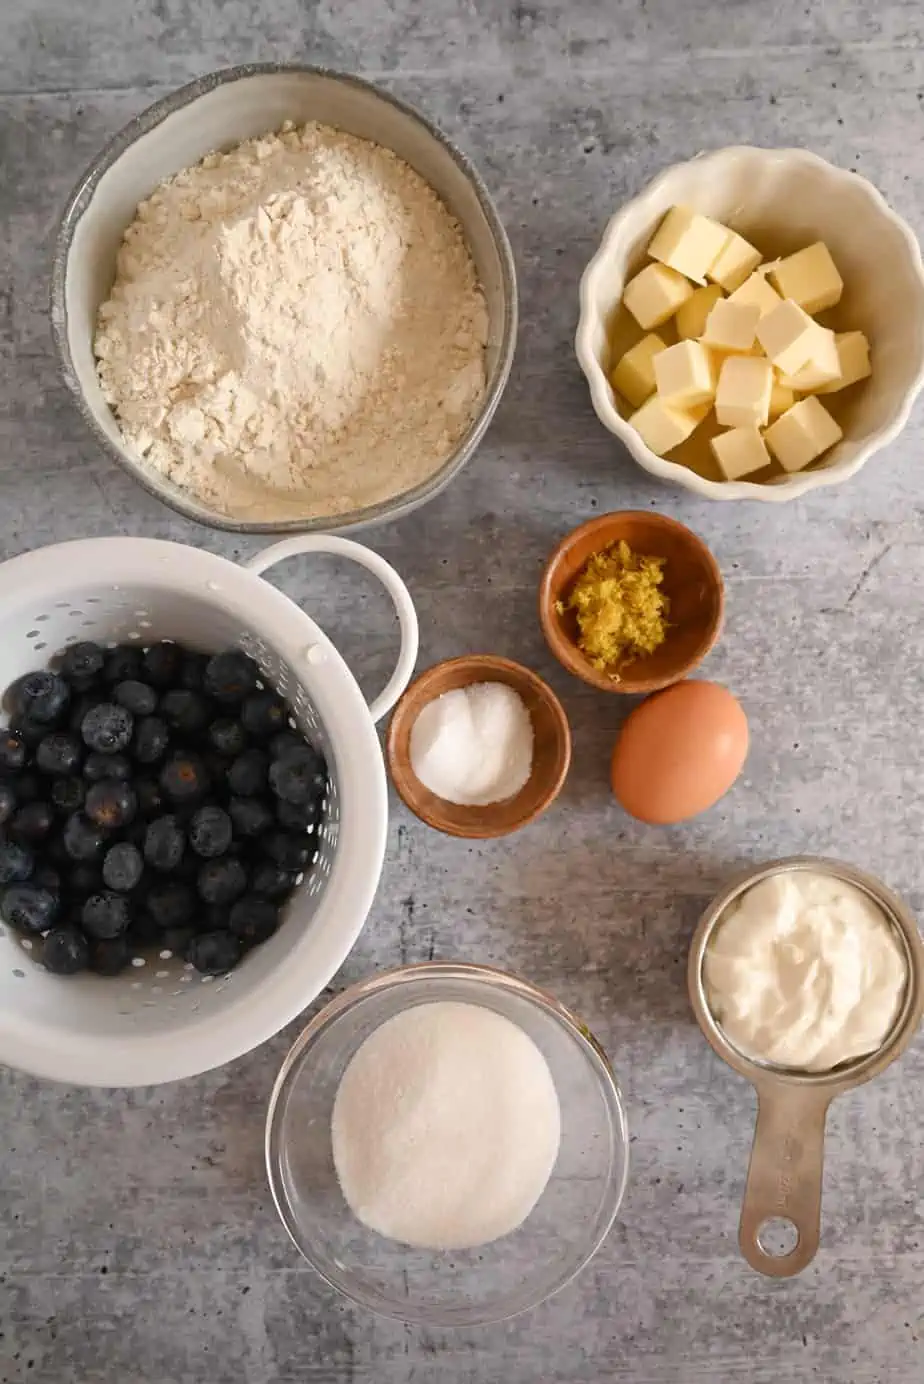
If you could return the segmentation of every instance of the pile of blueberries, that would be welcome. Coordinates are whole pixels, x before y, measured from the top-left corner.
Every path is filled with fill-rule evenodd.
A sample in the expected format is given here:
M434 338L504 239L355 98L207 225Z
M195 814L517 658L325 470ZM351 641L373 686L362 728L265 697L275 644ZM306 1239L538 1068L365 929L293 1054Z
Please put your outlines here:
M143 648L80 642L68 648L54 668L23 675L4 695L10 723L0 731L0 916L13 931L41 942L41 960L48 971L64 976L87 970L114 976L145 950L168 950L208 976L224 974L277 929L281 907L315 857L327 786L325 759L295 730L287 703L263 685L257 664L239 649L210 656L167 641Z

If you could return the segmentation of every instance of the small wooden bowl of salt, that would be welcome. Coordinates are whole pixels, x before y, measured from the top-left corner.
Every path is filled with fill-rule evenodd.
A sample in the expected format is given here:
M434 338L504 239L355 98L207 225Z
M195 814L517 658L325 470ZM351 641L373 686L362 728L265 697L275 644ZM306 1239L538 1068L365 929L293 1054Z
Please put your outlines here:
M537 818L557 798L571 763L571 734L565 710L544 679L520 664L490 655L470 655L441 662L425 672L408 688L394 710L386 738L386 754L391 778L399 795L412 812L434 829L459 837L484 840L513 833Z

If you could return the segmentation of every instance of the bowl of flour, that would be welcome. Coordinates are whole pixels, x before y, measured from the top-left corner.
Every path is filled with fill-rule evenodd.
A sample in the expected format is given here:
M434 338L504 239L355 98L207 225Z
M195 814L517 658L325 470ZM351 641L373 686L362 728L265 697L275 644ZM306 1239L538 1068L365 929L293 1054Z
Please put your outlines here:
M517 311L515 273L509 243L485 186L465 155L418 112L360 79L315 68L255 65L211 73L152 106L119 133L80 180L62 218L53 268L52 322L65 381L97 442L150 491L188 517L224 529L259 532L345 530L404 515L440 492L467 462L483 436L506 385L515 346Z
M485 966L432 962L389 971L345 990L320 1012L297 1039L277 1078L267 1118L266 1159L271 1192L285 1228L300 1253L324 1279L351 1300L375 1313L437 1329L500 1322L536 1306L570 1282L595 1254L618 1214L627 1181L628 1137L623 1099L607 1057L585 1027L555 1000L524 980Z

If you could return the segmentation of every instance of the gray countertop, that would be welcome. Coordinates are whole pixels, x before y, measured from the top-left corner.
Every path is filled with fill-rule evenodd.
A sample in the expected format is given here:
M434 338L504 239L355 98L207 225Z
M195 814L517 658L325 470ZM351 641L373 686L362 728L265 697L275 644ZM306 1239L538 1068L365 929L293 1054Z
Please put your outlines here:
M430 955L486 961L527 975L575 1008L611 1052L627 1098L632 1132L631 1182L620 1220L588 1271L547 1306L505 1328L434 1335L353 1312L300 1263L275 1218L262 1172L262 1116L274 1075L296 1028L219 1073L172 1087L117 1093L63 1089L0 1072L4 1138L0 1188L0 1381L284 1384L307 1381L568 1381L919 1384L924 1374L923 1045L872 1085L837 1101L830 1115L822 1251L801 1279L776 1285L749 1272L736 1252L736 1226L754 1112L751 1089L716 1061L691 1021L682 979L690 929L707 898L742 863L798 852L831 852L877 872L919 909L924 900L921 834L924 536L920 410L899 441L848 485L782 507L710 504L647 479L596 422L572 354L577 281L609 214L667 164L719 144L805 145L870 177L918 230L924 223L924 11L917 0L804 4L804 0L529 0L264 1L234 0L20 0L4 12L0 48L0 361L0 556L78 536L133 534L173 538L239 557L257 548L178 520L109 463L85 432L57 378L46 313L48 269L56 218L79 169L128 117L191 76L235 62L267 58L316 61L361 72L419 105L456 137L482 168L510 232L521 280L522 322L514 375L493 427L470 469L432 506L369 539L402 570L420 607L423 665L462 651L500 651L548 674L573 719L575 765L559 807L514 840L475 846L435 836L394 804L384 879L365 932L335 984ZM727 633L706 668L744 700L754 744L743 779L713 812L681 829L649 830L624 818L608 795L606 761L623 706L569 679L546 654L534 617L534 588L543 557L562 531L598 511L653 505L685 520L711 544L728 579ZM326 559L286 575L286 590L304 600L371 690L384 676L395 642L384 595Z

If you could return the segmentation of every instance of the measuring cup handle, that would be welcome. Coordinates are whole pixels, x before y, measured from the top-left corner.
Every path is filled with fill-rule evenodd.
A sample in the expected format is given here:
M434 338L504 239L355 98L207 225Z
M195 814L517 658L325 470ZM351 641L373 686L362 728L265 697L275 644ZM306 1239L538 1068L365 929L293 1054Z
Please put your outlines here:
M392 708L410 681L418 656L419 634L417 614L406 585L389 563L373 551L354 541L330 535L319 534L292 538L267 547L243 565L250 571L260 576L273 566L293 556L314 553L322 553L346 558L364 567L378 579L390 596L398 616L400 631L400 649L396 666L386 686L368 707L372 718L376 723Z
M831 1097L826 1091L787 1084L771 1091L767 1086L758 1092L759 1108L739 1228L739 1242L743 1256L754 1270L773 1277L789 1277L799 1273L812 1261L819 1247L826 1115ZM765 1223L778 1218L791 1223L798 1233L798 1240L790 1252L776 1255L761 1247L760 1232Z

